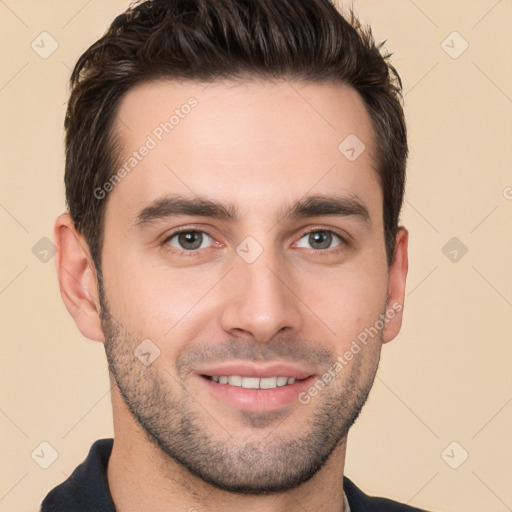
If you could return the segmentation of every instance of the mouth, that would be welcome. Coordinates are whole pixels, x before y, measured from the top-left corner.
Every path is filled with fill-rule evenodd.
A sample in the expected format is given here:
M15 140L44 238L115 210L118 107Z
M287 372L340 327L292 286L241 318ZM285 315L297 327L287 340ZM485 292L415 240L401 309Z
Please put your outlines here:
M227 406L236 410L242 411L266 413L299 405L298 395L314 383L316 375L310 371L285 365L274 365L266 367L260 367L248 364L225 364L209 369L203 369L196 374L200 384L213 401L220 402L222 406Z

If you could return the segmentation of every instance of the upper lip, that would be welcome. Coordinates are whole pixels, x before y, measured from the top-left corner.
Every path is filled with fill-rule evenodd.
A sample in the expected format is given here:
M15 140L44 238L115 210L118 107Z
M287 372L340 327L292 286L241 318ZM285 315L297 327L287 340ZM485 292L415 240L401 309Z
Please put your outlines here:
M197 373L208 376L233 376L235 375L261 378L278 376L289 377L293 377L296 379L304 379L313 375L314 372L288 364L282 363L276 363L264 365L246 362L227 362L196 369Z

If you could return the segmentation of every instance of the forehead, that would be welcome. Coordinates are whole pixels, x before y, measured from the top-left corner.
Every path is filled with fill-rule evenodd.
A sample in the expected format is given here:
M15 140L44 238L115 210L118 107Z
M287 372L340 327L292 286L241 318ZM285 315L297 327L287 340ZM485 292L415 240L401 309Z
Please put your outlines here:
M208 84L197 82L179 82L166 80L141 84L130 90L121 100L117 113L116 131L122 148L115 171L124 170L110 193L110 201L128 213L161 196L171 193L192 196L196 194L241 201L241 209L248 211L254 207L265 205L279 209L309 192L351 194L366 199L371 214L378 215L382 208L379 181L377 177L372 124L362 100L354 89L348 86L298 82L247 82L219 81Z

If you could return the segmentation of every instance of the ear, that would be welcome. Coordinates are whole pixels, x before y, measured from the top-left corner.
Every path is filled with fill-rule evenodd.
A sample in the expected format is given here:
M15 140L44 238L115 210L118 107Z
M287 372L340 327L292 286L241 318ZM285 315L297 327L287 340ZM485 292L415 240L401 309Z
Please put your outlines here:
M54 230L54 240L57 248L55 257L55 261L61 295L65 305L83 335L92 340L104 342L104 338L99 315L100 311L97 275L87 244L83 236L76 231L71 217L67 214L62 214L56 220Z
M389 270L388 299L386 309L386 316L387 320L383 333L383 343L386 343L394 339L398 334L402 325L403 309L405 294L406 279L408 270L408 231L404 227L400 227L395 239L395 245L394 249L393 260Z

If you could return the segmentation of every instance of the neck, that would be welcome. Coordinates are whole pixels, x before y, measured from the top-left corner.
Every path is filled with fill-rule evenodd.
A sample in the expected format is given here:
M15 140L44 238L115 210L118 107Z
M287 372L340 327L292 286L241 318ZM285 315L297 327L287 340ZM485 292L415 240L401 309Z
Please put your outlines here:
M344 512L343 501L343 474L346 449L346 437L338 445L324 466L308 481L296 488L282 493L269 495L240 495L217 489L195 476L149 441L145 433L124 407L114 400L114 425L115 439L107 470L108 483L117 512L137 512L141 510L154 510L160 512L188 511L193 512L237 512L244 510L255 512L281 512L297 509L327 512Z

